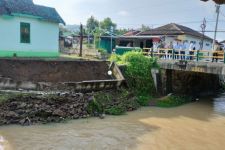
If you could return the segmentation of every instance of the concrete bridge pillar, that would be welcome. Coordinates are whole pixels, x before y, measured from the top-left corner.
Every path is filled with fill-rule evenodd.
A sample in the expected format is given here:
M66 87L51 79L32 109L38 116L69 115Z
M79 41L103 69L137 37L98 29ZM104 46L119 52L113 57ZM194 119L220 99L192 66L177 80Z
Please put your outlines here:
M171 70L166 70L162 69L160 70L156 68L153 68L151 71L152 76L156 90L157 93L161 95L166 95L173 92L172 83L173 79L172 81L172 77L173 71Z
M173 87L172 89L173 81L172 77L173 71L172 70L168 70L167 68L166 73L166 93L164 94L169 94L173 92Z
M150 70L152 71L151 72L154 83L156 90L157 93L161 92L160 91L161 86L160 79L160 75L161 77L160 72L158 68L154 68Z

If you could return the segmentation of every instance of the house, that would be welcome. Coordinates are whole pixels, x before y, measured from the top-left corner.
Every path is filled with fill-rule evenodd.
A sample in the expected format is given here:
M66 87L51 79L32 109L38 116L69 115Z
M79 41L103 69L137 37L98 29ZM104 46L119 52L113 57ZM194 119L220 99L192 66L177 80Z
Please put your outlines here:
M134 36L141 32L142 31L137 30L133 30L133 29L129 31L122 36Z
M111 36L106 34L100 37L100 48L105 49L110 53L112 52L111 47L111 39L112 41L112 48L114 49L119 47L124 49L130 48L128 49L139 48L137 49L144 48L151 48L153 45L154 38L155 39L159 40L161 38L158 36L138 36L136 35L142 31L135 30L131 30L124 34L125 35L119 36L113 35L111 38Z
M122 36L119 36L116 41L116 45L118 46L127 47L132 47L147 48L151 48L153 46L153 42L151 42L155 40L153 39L160 39L160 37L158 36L145 35L143 36L137 36L137 35L142 32L138 30L132 30L126 33Z
M219 43L222 45L223 49L225 49L225 40L224 40Z
M57 57L59 54L59 23L66 24L54 8L34 4L32 0L0 0L0 57L44 57Z
M62 52L66 49L68 48L72 48L73 46L75 33L74 33L70 31L66 31L62 32L61 30L59 37L59 44L60 52Z
M142 32L136 35L139 36L160 36L166 44L168 44L176 40L177 40L189 43L195 43L196 47L196 49L200 49L202 44L202 39L203 41L203 48L201 49L207 50L211 50L212 48L213 43L213 39L207 36L206 36L199 32L185 26L176 24L175 23L172 23L165 25L151 30Z

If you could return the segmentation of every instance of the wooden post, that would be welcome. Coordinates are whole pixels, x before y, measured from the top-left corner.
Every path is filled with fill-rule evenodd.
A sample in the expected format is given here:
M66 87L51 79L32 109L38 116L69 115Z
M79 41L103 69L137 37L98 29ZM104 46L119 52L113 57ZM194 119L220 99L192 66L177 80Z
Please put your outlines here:
M153 52L153 48L149 49L151 50L151 57L153 58L154 57Z
M225 63L225 50L224 52L224 65Z
M172 53L172 58L174 61L175 57L175 50L173 48Z
M80 52L79 56L82 57L83 55L83 25L81 23L80 28Z
M199 50L197 50L197 61L199 61Z

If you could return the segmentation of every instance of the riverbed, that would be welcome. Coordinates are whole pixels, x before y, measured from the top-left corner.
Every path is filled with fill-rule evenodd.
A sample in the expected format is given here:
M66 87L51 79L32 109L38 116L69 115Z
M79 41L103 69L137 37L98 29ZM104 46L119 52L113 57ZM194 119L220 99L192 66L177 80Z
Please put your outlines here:
M138 111L132 112L122 116L106 116L106 118L102 120L95 118L69 121L69 122L61 124L39 125L26 127L18 126L10 126L0 127L0 150L151 150L165 150L169 149L190 150L224 150L225 144L225 95L221 95L219 98L211 99L200 99L200 101L174 108L164 109L165 108L148 107L139 109Z

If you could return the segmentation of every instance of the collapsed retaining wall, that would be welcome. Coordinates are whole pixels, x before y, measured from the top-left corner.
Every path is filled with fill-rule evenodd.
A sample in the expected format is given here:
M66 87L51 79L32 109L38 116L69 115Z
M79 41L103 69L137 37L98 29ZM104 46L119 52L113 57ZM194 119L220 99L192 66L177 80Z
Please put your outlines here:
M0 59L0 90L20 90L18 89L26 90L39 90L44 91L48 90L52 91L57 90L98 90L116 87L120 85L124 79L118 67L112 63L110 67L110 62L102 61L84 61L76 60L78 61L58 60L45 60L23 59ZM112 70L113 74L108 76L108 70Z

